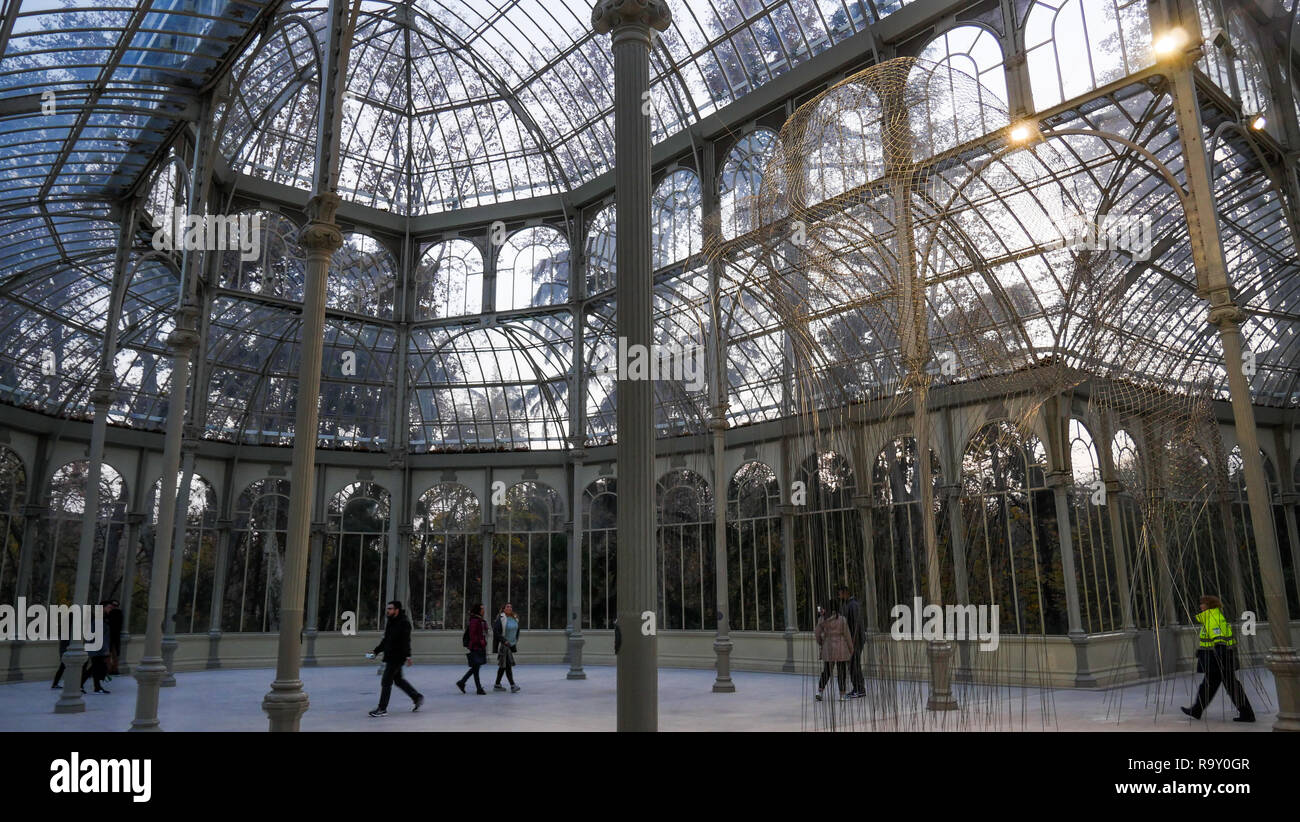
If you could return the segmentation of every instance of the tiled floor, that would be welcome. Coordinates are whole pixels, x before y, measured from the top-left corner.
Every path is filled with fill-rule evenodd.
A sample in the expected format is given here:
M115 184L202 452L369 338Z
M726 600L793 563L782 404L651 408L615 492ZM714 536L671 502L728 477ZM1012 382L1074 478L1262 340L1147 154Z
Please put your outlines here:
M926 693L924 684L868 682L872 698L841 703L828 691L828 701L817 703L811 698L816 682L804 676L736 672L734 694L712 694L713 671L662 669L659 678L659 724L664 731L814 730L834 727L847 730L1138 730L1184 732L1268 731L1275 714L1271 673L1261 668L1243 672L1242 679L1260 720L1252 726L1230 722L1232 712L1222 692L1213 702L1206 721L1192 723L1176 706L1189 703L1198 678L1188 674L1162 684L1140 684L1110 691L962 688L957 693L961 709L944 713L921 711ZM395 688L388 717L375 720L365 714L377 704L379 678L374 667L308 668L302 674L312 704L302 721L303 731L452 731L615 730L616 676L613 667L588 667L586 681L566 681L566 665L521 666L517 671L519 694L495 692L486 678L487 696L463 695L453 686L463 667L420 665L406 669L408 679L427 697L422 711L412 714L410 700ZM268 723L260 703L274 675L270 669L209 671L178 674L178 686L161 692L160 721L165 730L265 731ZM87 695L84 714L54 714L53 706L59 694L45 682L0 683L0 731L125 731L135 709L136 682L129 675L110 682L111 695Z

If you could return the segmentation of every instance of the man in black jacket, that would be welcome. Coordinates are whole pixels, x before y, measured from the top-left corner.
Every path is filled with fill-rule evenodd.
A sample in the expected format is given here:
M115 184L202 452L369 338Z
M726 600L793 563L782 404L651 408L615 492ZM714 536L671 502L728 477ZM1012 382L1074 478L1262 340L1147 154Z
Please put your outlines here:
M839 598L843 604L842 608L853 643L853 653L848 665L853 687L847 698L860 698L865 696L865 685L862 668L862 651L865 637L864 624L861 608L856 598L851 596L847 586L840 586L838 590Z
M401 670L403 664L411 665L411 624L403 612L401 601L389 601L386 611L387 620L383 639L366 658L371 658L380 653L384 654L385 668L382 678L380 702L377 709L369 712L370 717L386 716L392 685L396 685L412 698L414 704L413 711L418 711L425 699L403 678Z

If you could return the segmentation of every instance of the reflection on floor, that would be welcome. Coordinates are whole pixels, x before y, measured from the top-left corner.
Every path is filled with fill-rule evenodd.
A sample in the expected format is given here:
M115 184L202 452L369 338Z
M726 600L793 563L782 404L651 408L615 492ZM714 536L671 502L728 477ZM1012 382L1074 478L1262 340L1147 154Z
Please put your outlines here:
M833 727L844 730L1046 730L1210 732L1269 731L1276 714L1271 673L1261 668L1242 672L1242 679L1259 719L1254 725L1230 722L1233 712L1221 691L1201 722L1193 722L1178 712L1178 705L1190 703L1199 677L1187 673L1165 683L1138 684L1110 691L957 688L962 710L941 714L930 712L882 715L880 693L891 687L899 689L898 705L914 705L921 683L867 683L873 699L840 701L831 683L825 702L814 702L814 678L781 674L735 673L735 694L712 694L713 671L662 669L659 678L660 729L666 731L823 730ZM445 665L418 665L406 668L407 679L427 697L421 712L411 713L411 700L395 688L387 717L375 719L366 714L377 705L379 682L375 667L308 668L302 674L312 704L302 721L303 731L551 731L562 730L611 731L615 729L615 668L588 667L586 681L566 681L567 665L537 665L517 667L518 693L492 691L495 668L483 669L486 696L459 693L454 684L465 668ZM171 731L266 731L268 721L260 706L274 674L270 669L208 671L177 674L178 686L162 690L160 716L163 729ZM128 675L109 682L110 695L87 694L84 714L54 714L58 694L46 681L0 684L0 731L122 731L128 728L135 709L136 681Z

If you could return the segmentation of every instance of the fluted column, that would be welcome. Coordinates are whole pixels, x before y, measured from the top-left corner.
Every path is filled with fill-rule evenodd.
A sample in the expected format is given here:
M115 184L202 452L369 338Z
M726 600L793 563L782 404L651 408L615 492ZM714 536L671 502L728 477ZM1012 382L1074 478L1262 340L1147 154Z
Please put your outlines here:
M118 674L125 675L130 673L130 667L126 662L130 640L130 623L134 597L136 566L141 528L146 518L143 513L134 512L127 515L126 532L126 549L123 578L123 590L120 600L123 616L122 630L120 638L121 655L118 662Z
M157 717L160 682L166 670L161 654L162 635L170 561L167 538L172 532L175 521L177 486L177 476L179 472L186 397L190 374L190 356L198 341L197 327L198 307L187 301L178 312L176 326L167 339L172 353L172 373L164 445L158 519L155 535L149 589L149 602L144 651L135 673L138 684L136 714L131 726L132 731L161 730Z
M1245 317L1234 299L1218 223L1216 201L1193 70L1197 43L1189 43L1187 50L1173 58L1167 74L1173 81L1174 106L1186 183L1185 208L1191 252L1197 276L1197 292L1209 305L1208 322L1217 328L1228 382L1235 430L1244 465L1251 520L1256 545L1272 645L1268 654L1268 666L1274 675L1279 707L1274 730L1300 731L1300 657L1292 643L1280 553L1271 510L1271 496L1263 465L1249 383L1244 367L1241 327ZM1195 14L1191 14L1191 26L1195 26Z
M312 196L308 208L311 219L302 234L301 243L307 255L300 346L301 355L295 415L294 440L283 582L281 591L277 675L263 701L271 731L297 731L310 702L299 677L300 670L307 564L316 474L315 463L325 316L325 283L332 254L342 245L342 235L334 219L341 198L331 192Z
M649 53L654 29L665 31L672 18L665 0L600 0L592 11L592 25L597 34L612 33L615 91L615 189L617 226L617 329L629 349L635 345L651 351L652 335L650 112L642 110L649 90ZM617 610L622 642L617 659L617 726L620 731L657 731L657 639L642 614L653 616L656 608L654 433L653 385L648 380L630 380L620 373L617 385L617 460L619 477Z
M726 410L727 404L723 403L715 407L710 424L713 433L714 527L715 580L717 628L714 642L716 678L712 688L713 693L733 693L737 690L730 674L730 655L734 647L729 634L728 560L726 546L726 505L728 486L724 465L725 451Z
M160 687L174 687L176 683L174 672L174 660L178 645L176 634L177 617L180 606L179 598L184 569L183 563L187 536L189 493L194 471L194 462L201 433L186 425L182 442L182 473L176 499L176 517L171 561L172 571L169 577L167 606L165 615L162 654L166 671L160 683Z
M210 613L210 625L208 633L209 643L209 656L205 667L209 669L221 668L220 655L220 644L222 632L223 607L230 539L232 535L233 521L228 519L217 520L216 526L218 535Z
M305 623L302 634L305 647L302 663L303 667L315 667L318 663L315 654L315 646L318 633L319 596L323 547L323 541L328 529L328 522L313 522L310 528L310 553L308 571L308 587Z
M44 527L49 510L47 505L39 504L28 504L23 507L24 522L15 589L15 602L17 597L24 597L29 591L33 564L40 543L43 539ZM24 680L21 665L21 655L25 642L15 640L11 644L8 673L5 681L14 682ZM48 500L48 489L46 489L44 499Z
M106 433L107 414L112 402L113 372L101 369L90 398L94 409L85 496L85 506L82 518L72 605L77 607L94 603L88 602L93 548L99 517L99 488L102 471L104 442ZM54 707L55 713L69 713L85 711L85 704L82 698L80 673L87 656L82 639L73 635L61 660L67 669L62 692Z
M570 666L566 678L572 680L587 679L583 669L582 656L585 640L582 630L583 599L582 594L584 574L582 544L583 535L582 524L582 501L581 470L585 454L585 437L575 435L570 438L573 477L571 484L571 519L568 529L568 608L570 625L567 640L567 654Z

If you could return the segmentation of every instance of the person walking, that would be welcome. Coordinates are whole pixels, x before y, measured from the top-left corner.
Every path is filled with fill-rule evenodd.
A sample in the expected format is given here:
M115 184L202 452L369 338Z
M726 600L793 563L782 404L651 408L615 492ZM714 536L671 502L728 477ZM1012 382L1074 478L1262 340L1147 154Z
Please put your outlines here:
M413 711L418 711L425 698L402 677L402 666L414 664L411 658L411 625L403 611L401 601L389 601L386 611L387 619L384 636L373 652L366 655L368 659L373 659L379 652L384 654L385 667L382 678L380 701L377 709L370 711L369 717L386 717L392 687L394 683L413 700Z
M60 662L55 674L51 687L53 689L59 689L61 680L66 670L66 665L63 661L63 657L67 650L71 640L65 638L59 641L58 646L58 653ZM86 669L83 664L83 671ZM82 681L84 685L84 676Z
M1219 597L1204 594L1199 601L1200 612L1193 618L1200 624L1199 645L1196 672L1206 674L1198 689L1196 701L1189 707L1180 707L1181 712L1195 719L1199 719L1216 694L1220 685L1224 684L1228 696L1239 714L1232 721L1250 723L1255 721L1253 709L1236 675L1237 668L1236 643L1231 624L1223 614Z
M832 662L836 667L837 684L843 700L849 698L845 692L846 669L848 661L853 657L854 645L848 626L847 620L839 614L837 605L833 600L826 603L822 617L818 621L815 627L814 635L819 647L819 657L824 662L815 699L822 702L825 687L830 678Z
M480 667L486 663L487 625L484 616L484 606L477 602L472 608L469 615L463 641L464 646L467 650L468 672L455 683L462 693L466 693L466 684L470 677L474 679L477 695L486 695L480 680Z
M97 694L110 694L108 690L103 687L103 683L108 675L108 661L110 654L110 647L109 638L106 634L109 622L107 616L112 610L111 604L107 601L102 601L101 605L106 618L92 622L91 632L97 633L99 640L97 649L84 648L88 655L87 663L82 669L81 684L83 692L86 680L93 677L94 683L93 692Z
M865 697L865 687L861 658L864 645L865 629L861 607L856 598L851 595L847 586L840 586L838 592L847 625L853 644L853 653L848 663L848 669L851 680L852 689L846 696L851 699Z
M119 675L119 664L121 660L121 641L125 616L117 599L107 600L110 610L106 607L106 618L108 629L108 635L107 640L110 651L107 663L107 673L106 680L111 681L112 677Z
M511 693L518 693L521 689L513 679L514 655L517 650L519 631L519 624L514 614L511 603L506 603L494 626L494 649L498 657L498 669L494 691L506 691L501 682L503 675L508 679Z

